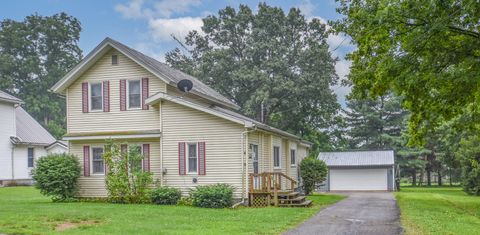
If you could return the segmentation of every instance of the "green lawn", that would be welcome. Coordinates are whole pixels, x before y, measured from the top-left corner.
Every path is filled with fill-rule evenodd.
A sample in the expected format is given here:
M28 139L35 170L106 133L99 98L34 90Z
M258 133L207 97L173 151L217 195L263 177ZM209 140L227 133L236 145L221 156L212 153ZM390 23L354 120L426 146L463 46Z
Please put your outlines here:
M401 191L395 193L396 198L401 211L401 221L407 235L412 234L480 234L480 197L470 196L466 194L458 187L403 187Z
M309 199L314 201L314 206L309 208L277 208L273 207L265 208L215 209L207 209L182 206L131 205L86 202L64 203L52 203L49 198L44 197L35 189L31 187L12 187L10 188L0 188L0 234L55 234L59 233L66 234L277 234L300 223L314 214L322 207L341 200L344 196L334 195L318 195L310 196ZM56 230L61 223L65 226L70 223L76 226L72 228L61 231Z

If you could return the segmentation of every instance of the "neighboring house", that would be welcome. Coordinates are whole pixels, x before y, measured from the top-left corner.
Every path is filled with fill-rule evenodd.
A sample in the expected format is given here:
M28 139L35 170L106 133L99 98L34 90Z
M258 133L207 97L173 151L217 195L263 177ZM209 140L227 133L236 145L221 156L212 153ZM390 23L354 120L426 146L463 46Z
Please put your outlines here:
M82 162L83 168L79 193L80 197L106 197L103 155L105 140L112 138L123 144L122 148L126 148L130 145L140 145L145 156L143 163L144 170L152 172L155 179L161 184L176 187L187 193L196 186L218 183L226 183L235 186L234 197L239 198L246 198L251 184L259 184L259 177L249 179L249 173L280 172L296 180L299 161L306 156L311 143L302 140L296 136L261 123L237 113L239 106L195 78L158 61L107 37L75 67L54 86L51 90L66 97L67 109L67 133L63 140L68 140L70 152L78 156ZM193 84L193 89L187 93L180 92L177 88L177 82L188 78Z
M388 150L386 151L356 151L334 152L319 152L318 159L323 160L326 164L329 170L326 182L326 191L393 191L395 187L394 174L394 150Z
M31 178L30 171L34 166L35 160L42 156L44 156L51 152L66 152L67 145L63 142L59 142L20 106L23 102L19 99L0 90L0 181L0 185L6 185L11 183L22 184L27 184L31 183Z

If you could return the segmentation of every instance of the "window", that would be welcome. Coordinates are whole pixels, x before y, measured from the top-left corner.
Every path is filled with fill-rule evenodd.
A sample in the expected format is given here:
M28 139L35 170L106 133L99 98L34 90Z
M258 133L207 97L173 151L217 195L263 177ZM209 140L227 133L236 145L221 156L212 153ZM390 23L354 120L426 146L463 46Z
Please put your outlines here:
M128 100L129 108L140 108L141 106L141 89L140 80L132 80L128 81Z
M28 148L28 167L34 167L34 148Z
M97 110L102 110L103 108L103 84L101 83L93 83L91 84L90 85L90 106L92 111Z
M118 63L118 56L116 55L112 55L112 65L117 65Z
M253 159L253 170L255 174L257 174L259 170L258 161L258 145L252 144L250 144L250 158Z
M104 174L104 163L103 154L104 150L103 147L93 147L92 150L92 174Z
M197 143L188 143L188 151L187 149L188 156L187 165L188 173L197 173L198 168L197 167L198 156L197 153Z
M282 167L280 165L280 147L276 146L274 146L273 149L273 164L274 162L273 166L274 168L278 168Z
M140 145L130 145L128 146L129 150L129 158L130 162L131 170L142 170L143 168L143 163L142 159L138 159L144 156L142 154L142 149ZM133 156L132 154L133 152Z
M296 166L296 150L292 149L291 148L290 152L291 166Z

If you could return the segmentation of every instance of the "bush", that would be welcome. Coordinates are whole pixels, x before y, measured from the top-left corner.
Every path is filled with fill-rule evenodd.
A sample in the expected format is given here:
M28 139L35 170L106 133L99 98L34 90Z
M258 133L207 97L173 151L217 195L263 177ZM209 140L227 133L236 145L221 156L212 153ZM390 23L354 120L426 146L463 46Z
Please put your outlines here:
M36 165L32 173L32 177L35 182L35 186L39 189L42 194L52 197L53 201L68 201L74 197L78 189L78 185L77 183L81 173L81 168L78 159L74 155L68 154L53 154L37 159Z
M233 203L233 186L226 184L213 184L215 185L200 186L196 187L195 191L191 192L191 196L193 200L193 206L208 208L221 208L230 207Z
M193 204L193 199L190 197L182 197L177 203L177 205L184 206L192 206Z
M151 191L151 201L156 204L167 205L175 205L180 200L181 196L181 192L179 189L171 187L158 187Z
M311 156L306 158L301 161L300 166L300 175L303 179L305 194L309 195L315 188L316 183L320 183L326 180L327 172L328 170L326 165L323 161Z
M469 138L465 138L460 142L460 146L456 154L459 157L462 170L462 186L464 191L469 194L472 195L480 196L480 136L470 136Z

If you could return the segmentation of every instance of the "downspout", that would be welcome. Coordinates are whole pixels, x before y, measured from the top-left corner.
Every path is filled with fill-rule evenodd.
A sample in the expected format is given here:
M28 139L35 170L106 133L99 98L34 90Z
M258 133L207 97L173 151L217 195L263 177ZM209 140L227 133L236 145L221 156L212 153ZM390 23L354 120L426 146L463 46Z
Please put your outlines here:
M248 193L248 142L248 133L256 130L256 126L254 129L248 130L248 128L244 128L246 129L241 134L241 142L242 168L242 174L244 174L244 176L242 176L242 204L244 204Z
M15 173L14 162L14 152L15 146L12 142L11 153L11 167L12 181L15 180L15 175L14 171Z

